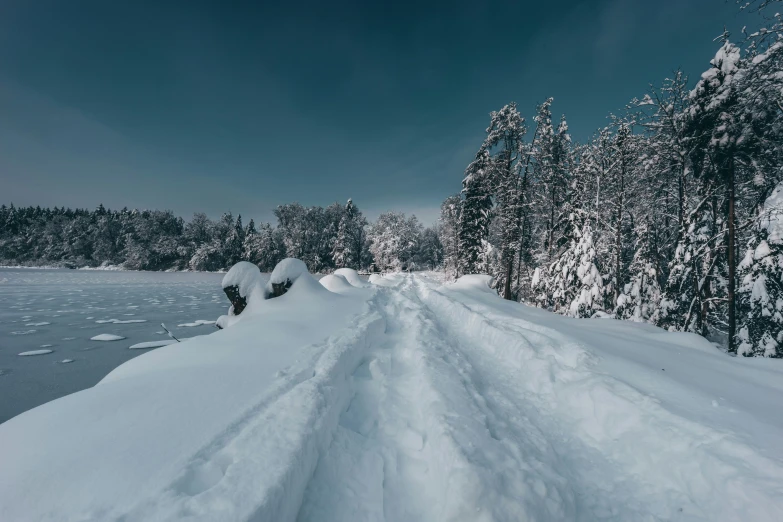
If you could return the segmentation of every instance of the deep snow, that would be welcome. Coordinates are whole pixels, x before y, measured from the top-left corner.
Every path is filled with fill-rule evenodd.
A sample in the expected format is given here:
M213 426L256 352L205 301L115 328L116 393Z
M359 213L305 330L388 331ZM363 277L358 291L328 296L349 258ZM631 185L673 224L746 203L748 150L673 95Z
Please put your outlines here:
M339 274L320 283L300 273L290 290L279 298L257 301L220 332L165 346L121 365L96 386L27 411L0 427L0 520L177 520L276 521L584 520L783 521L783 367L775 360L731 358L695 335L669 333L647 325L604 319L569 319L499 299L482 276L470 276L445 285L432 276L416 274L374 278L370 288L359 288Z

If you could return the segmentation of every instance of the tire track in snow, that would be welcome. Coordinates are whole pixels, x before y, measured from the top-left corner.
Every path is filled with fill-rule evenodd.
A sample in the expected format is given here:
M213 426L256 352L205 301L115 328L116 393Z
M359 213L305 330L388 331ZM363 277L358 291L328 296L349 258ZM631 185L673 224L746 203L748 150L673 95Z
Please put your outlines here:
M767 497L781 498L783 473L778 465L729 435L672 414L660 406L657 401L607 374L599 373L591 363L596 359L577 342L558 332L523 319L522 308L503 310L503 306L491 307L464 293L439 288L431 282L417 279L417 291L446 329L459 336L461 347L483 374L491 375L494 383L511 402L510 406L527 413L554 444L578 498L575 520L780 520L783 514Z
M509 421L495 411L485 395L489 388L458 350L454 338L440 327L414 290L414 276L401 276L396 287L381 290L375 301L386 322L385 341L377 344L352 377L353 396L350 406L343 414L330 450L324 455L306 492L298 522L321 520L382 520L386 522L444 520L549 520L574 518L574 502L569 483L550 465L556 457L542 433L528 430L521 436L527 444L521 447L508 438Z

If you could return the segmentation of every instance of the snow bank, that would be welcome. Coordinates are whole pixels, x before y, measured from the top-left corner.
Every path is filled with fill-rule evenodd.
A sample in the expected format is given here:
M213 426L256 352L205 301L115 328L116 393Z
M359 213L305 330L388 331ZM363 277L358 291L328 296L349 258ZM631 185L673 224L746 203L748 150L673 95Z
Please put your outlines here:
M508 459L521 454L520 467L534 460L548 491L558 493L565 515L527 513L527 519L600 519L632 520L783 521L783 417L779 414L783 396L783 365L729 357L693 333L675 335L650 325L611 320L570 319L501 299L481 289L450 286L440 289L423 284L420 295L444 328L452 333L464 359L469 360L478 381L476 392L489 402L489 414L497 415L505 432L519 421L514 448ZM482 483L479 495L491 495ZM556 445L556 454L548 455L550 445ZM508 487L515 491L513 480L508 478ZM502 510L501 501L491 510ZM487 438L488 450L495 444Z
M484 274L471 274L461 276L457 281L452 284L452 289L465 290L469 291L471 290L475 290L497 294L490 286L493 280L492 276Z
M368 287L368 283L361 278L356 270L349 268L342 268L335 270L334 275L341 276L347 280L350 285L361 288Z
M339 275L330 274L323 277L319 280L319 283L328 290L335 293L344 293L349 292L355 289L345 278Z
M329 292L307 274L301 274L283 297L258 302L230 328L150 351L118 367L94 387L61 398L21 414L0 425L0 520L123 520L282 521L295 519L306 486L321 455L327 452L338 417L349 405L348 379L371 340L381 334L383 325L377 313L368 310L360 293L350 297Z
M256 266L250 263L240 263L232 268L224 279L223 284L227 282L237 283L241 281L245 282L244 290L249 292L246 307L240 315L233 315L233 307L229 310L229 314L218 318L216 325L222 329L228 328L249 317L262 313L277 306L278 299L312 299L317 303L330 293L310 275L305 264L299 259L289 258L282 261L275 267L265 288L259 288L260 274ZM288 287L283 295L273 298L274 292L273 284ZM254 268L255 272L247 266L239 267L236 277L227 278L238 265L249 265ZM252 283L248 285L243 277L247 277L249 273L254 275L250 276ZM259 279L256 279L255 273L259 273ZM290 294L296 297L286 297Z

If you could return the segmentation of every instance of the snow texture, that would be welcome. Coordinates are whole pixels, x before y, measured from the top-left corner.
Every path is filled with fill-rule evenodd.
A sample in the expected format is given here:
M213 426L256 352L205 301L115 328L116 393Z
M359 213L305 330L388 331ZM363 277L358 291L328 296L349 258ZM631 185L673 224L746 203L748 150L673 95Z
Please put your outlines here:
M567 318L498 298L486 276L467 276L448 286L425 274L397 274L378 279L370 290L342 294L330 292L302 272L286 295L261 302L228 329L149 352L120 366L96 386L27 411L0 426L0 520L205 521L504 521L598 520L783 521L783 421L783 368L777 360L731 358L694 334L670 333L644 323Z

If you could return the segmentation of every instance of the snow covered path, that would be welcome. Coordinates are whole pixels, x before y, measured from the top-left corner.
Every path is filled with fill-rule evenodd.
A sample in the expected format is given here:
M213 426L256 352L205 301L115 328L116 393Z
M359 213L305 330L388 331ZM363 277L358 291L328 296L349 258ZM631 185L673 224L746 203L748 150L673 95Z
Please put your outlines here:
M606 320L572 320L499 299L479 275L446 286L428 275L388 275L369 289L333 284L333 294L318 286L265 302L268 310L217 334L162 348L120 367L96 387L25 413L0 428L0 520L86 520L385 521L485 521L618 520L682 521L783 520L783 371L780 361L735 359L724 355L696 336L671 334L649 326ZM148 411L143 407L156 395L163 399ZM110 420L120 404L122 422Z

